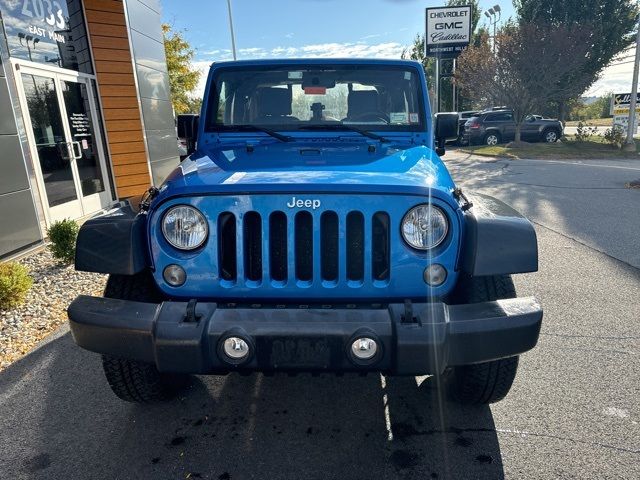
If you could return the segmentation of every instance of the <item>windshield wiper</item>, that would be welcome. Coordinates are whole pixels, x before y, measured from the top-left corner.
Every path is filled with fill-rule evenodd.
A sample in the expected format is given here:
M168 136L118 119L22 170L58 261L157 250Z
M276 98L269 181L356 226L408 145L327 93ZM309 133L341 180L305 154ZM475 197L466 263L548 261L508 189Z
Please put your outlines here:
M298 126L298 130L344 130L353 131L358 133L369 138L377 140L381 142L390 142L390 140L382 136L376 134L367 130L360 129L360 128L349 125L341 124L315 124L313 125L308 125Z
M249 124L247 125L238 125L234 126L235 129L247 131L256 130L267 134L277 139L282 142L290 142L294 139L289 136L281 134L271 129L265 127Z

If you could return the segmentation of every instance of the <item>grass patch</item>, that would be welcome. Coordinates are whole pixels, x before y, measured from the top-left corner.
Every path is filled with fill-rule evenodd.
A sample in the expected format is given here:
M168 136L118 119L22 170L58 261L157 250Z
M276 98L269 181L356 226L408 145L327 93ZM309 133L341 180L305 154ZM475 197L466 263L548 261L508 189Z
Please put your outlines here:
M584 142L575 142L571 136L565 141L550 144L544 143L530 143L518 148L510 148L505 145L491 146L476 146L462 147L460 151L484 156L520 159L614 159L637 158L640 151L640 140L635 140L636 152L628 152L620 150L606 143L602 137L594 136Z
M603 118L587 120L581 120L569 121L565 122L565 126L577 127L580 122L584 124L589 124L594 126L605 127L612 127L613 118L611 117L609 118Z

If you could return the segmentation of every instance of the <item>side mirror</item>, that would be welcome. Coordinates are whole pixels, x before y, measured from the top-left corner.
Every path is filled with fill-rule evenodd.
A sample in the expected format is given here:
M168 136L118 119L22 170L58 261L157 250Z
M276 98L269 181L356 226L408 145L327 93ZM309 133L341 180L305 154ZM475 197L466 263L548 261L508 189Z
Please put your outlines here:
M177 117L177 134L178 138L184 139L187 147L187 154L191 154L195 151L199 124L199 114L179 114Z
M448 140L454 140L458 138L459 132L459 119L457 113L438 113L435 115L434 134L434 138L436 142L436 153L440 156L444 155L445 151L445 142Z

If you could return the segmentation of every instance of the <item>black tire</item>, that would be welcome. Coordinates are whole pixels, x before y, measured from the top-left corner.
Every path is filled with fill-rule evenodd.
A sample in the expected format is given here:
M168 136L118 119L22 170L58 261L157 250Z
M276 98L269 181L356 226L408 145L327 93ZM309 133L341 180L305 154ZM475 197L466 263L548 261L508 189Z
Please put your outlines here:
M103 369L108 382L113 392L123 400L138 403L151 403L173 398L188 382L189 375L168 374L159 372L154 364L102 355ZM131 276L123 275L110 275L108 279L104 294L105 297L151 303L157 303L163 300L148 270Z
M560 133L557 129L553 128L548 128L543 131L542 134L541 140L546 143L554 143L558 141L560 137Z
M502 299L514 298L518 295L510 275L484 276L478 276L474 277L465 275L460 277L449 303L456 304L477 303Z
M501 135L497 132L489 132L484 136L483 140L483 144L489 146L493 146L497 145L501 143ZM492 139L495 138L495 140Z
M130 402L139 403L152 403L173 399L188 382L188 376L184 375L160 373L154 365L142 362L112 357L103 354L102 361L105 375L112 390L120 399Z
M445 372L443 383L449 398L459 403L466 404L486 404L498 402L508 394L516 375L519 357L515 356L498 360L483 363L452 367ZM516 291L511 277L506 275L498 276L476 277L465 277L460 280L452 297L452 303L457 304L475 303L516 297Z

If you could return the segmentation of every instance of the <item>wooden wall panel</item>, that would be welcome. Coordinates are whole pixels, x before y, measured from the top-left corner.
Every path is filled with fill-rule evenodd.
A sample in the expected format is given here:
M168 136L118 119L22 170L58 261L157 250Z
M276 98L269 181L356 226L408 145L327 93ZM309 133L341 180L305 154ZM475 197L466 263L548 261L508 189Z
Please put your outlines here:
M135 130L140 128L140 125L138 121L134 119L130 120L122 119L124 120L117 120L107 121L107 128L110 130L108 131L117 132Z
M125 175L142 174L148 173L148 165L145 158L143 163L133 164L128 164L123 166L115 165L113 166L115 174L124 173Z
M133 67L131 63L120 61L116 61L112 62L102 62L98 65L96 65L96 69L98 74L103 73L128 73L133 75Z
M136 142L115 143L110 145L111 149L112 157L114 157L119 154L123 154L132 153L143 152L146 156L146 152L143 139L142 141Z
M150 186L150 179L148 161L144 145L144 139L133 70L133 64L130 50L123 3L122 0L84 0L86 20L90 38L107 137L118 198L125 198L141 194Z
M92 38L92 48L106 48L124 50L129 50L130 46L127 38L119 38L115 37L99 36L97 35Z

